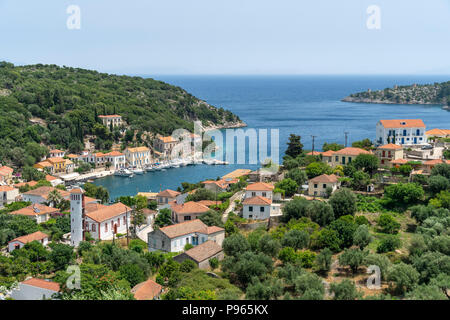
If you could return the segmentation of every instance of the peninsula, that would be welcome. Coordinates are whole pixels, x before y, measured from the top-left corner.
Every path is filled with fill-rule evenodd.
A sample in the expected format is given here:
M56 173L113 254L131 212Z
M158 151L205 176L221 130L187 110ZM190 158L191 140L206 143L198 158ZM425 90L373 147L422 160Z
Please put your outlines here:
M443 106L443 108L449 110L450 98L450 80L449 82L420 85L416 84L405 86L399 86L397 85L392 88L387 88L383 90L379 90L373 91L369 89L364 92L354 93L341 100L345 102L367 103L390 104L439 104Z

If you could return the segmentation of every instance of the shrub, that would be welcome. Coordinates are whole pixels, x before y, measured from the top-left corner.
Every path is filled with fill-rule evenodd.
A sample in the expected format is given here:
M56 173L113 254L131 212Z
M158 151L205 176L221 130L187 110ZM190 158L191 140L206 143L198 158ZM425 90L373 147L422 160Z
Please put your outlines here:
M377 248L377 253L384 253L396 250L396 249L400 248L401 244L401 240L397 236L391 235L384 237L380 242Z

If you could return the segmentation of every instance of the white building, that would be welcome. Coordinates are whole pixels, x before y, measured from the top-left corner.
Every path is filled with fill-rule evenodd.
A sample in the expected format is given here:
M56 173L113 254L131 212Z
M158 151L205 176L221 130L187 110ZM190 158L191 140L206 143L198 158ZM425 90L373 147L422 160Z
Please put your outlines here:
M118 151L112 151L112 152L104 154L104 155L106 162L112 163L111 164L111 168L115 170L122 169L120 168L125 168L126 162L125 154L122 153Z
M376 126L376 140L375 144L378 146L387 144L408 145L422 145L427 143L426 134L426 127L424 123L421 119L397 119L393 120L380 120Z
M276 216L281 214L280 208L280 204L276 204L272 203L272 200L261 196L255 196L250 198L247 198L242 202L243 206L243 218L257 220L262 220L270 218L272 216Z
M98 118L103 121L103 125L109 128L110 128L111 124L113 128L115 127L119 127L123 124L122 117L123 116L117 115L99 115Z
M246 187L245 194L245 198L250 198L258 196L263 197L269 199L273 199L273 192L274 186L271 184L262 182L258 182L256 183L250 184Z
M53 281L35 278L31 278L21 282L20 281L18 288L11 292L11 298L15 300L43 300L52 299L52 296L60 291L60 287L58 283Z
M49 237L47 234L40 232L42 231L37 231L37 232L27 235L16 238L8 242L8 252L10 253L16 249L20 249L28 243L33 242L31 241L36 241L40 242L43 246L47 245L49 241Z
M55 149L51 150L50 150L49 154L49 158L54 158L58 157L63 158L65 156L65 152L61 150Z
M13 202L15 202L16 197L20 196L19 195L19 189L14 188L9 186L0 186L0 208L4 207L4 206Z
M87 203L84 191L80 188L76 188L71 191L70 197L71 205L71 245L76 246L85 239L85 233L88 232L96 240L111 240L117 234L126 234L130 223L131 213L132 209L121 203L117 203L107 206L96 203Z
M125 151L125 155L126 161L130 166L137 167L144 167L150 164L151 162L151 158L150 149L146 147L137 147L135 148L127 148Z
M209 227L200 220L196 219L194 220L188 221L164 227L148 233L148 247L149 251L154 251L159 250L167 252L179 252L183 251L186 244L190 244L196 246L210 240L215 242L221 246L225 237L225 229L215 226Z
M50 207L42 204L36 203L31 205L9 213L11 215L20 215L27 216L31 218L37 222L38 224L46 222L53 216L58 215L60 215L60 210L56 208Z
M311 179L308 182L308 196L318 196L323 197L327 195L327 191L330 190L332 194L340 186L339 179L336 175L332 174L330 175L324 174Z

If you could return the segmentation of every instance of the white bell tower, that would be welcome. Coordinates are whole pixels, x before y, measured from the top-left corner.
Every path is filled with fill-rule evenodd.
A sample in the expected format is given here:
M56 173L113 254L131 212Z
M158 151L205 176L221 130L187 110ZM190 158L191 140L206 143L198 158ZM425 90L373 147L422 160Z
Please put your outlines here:
M71 192L70 196L71 216L70 215L71 223L71 246L77 247L80 242L84 240L84 191L80 188L74 188Z

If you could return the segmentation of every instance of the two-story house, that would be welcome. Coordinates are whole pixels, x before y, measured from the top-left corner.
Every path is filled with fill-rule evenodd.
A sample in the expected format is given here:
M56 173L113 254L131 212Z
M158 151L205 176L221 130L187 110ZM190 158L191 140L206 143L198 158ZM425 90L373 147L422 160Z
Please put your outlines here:
M322 197L327 195L327 189L331 190L331 193L335 191L339 186L339 181L337 176L333 174L329 175L325 174L318 176L309 180L308 183L308 195L313 196L318 196Z
M392 144L387 144L385 145L379 146L375 152L375 153L380 160L381 167L382 166L386 166L391 167L392 165L391 161L394 160L403 159L404 154L403 149L400 145Z
M392 120L380 120L376 126L376 145L392 144L403 145L422 145L427 143L426 131L426 127L424 123L421 119L396 119Z

